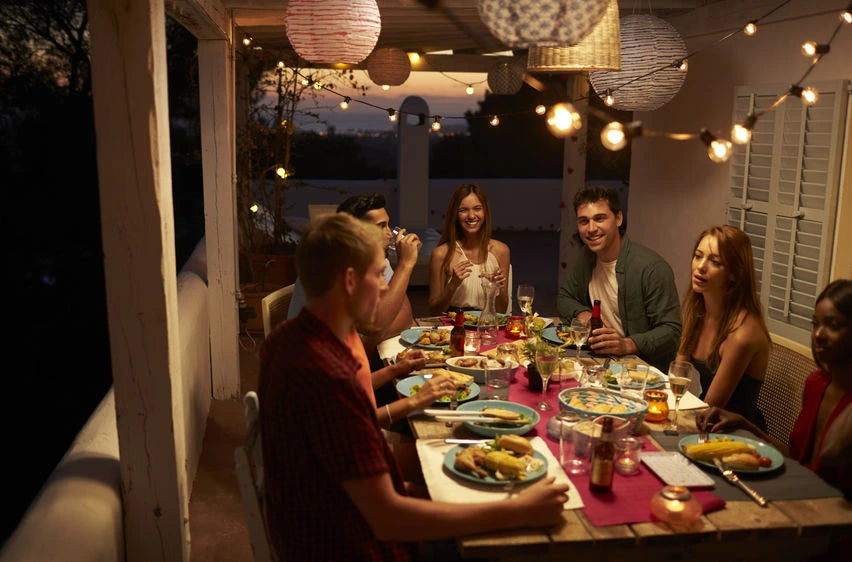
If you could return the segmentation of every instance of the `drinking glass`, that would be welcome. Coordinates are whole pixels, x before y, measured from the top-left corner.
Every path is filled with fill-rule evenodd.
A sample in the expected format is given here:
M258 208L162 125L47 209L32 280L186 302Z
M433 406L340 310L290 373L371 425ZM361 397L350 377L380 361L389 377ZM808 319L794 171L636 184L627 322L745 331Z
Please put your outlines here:
M587 473L589 468L594 440L593 436L579 429L583 425L579 423L570 428L562 426L560 437L560 442L563 452L567 445L564 443L569 437L569 431L572 443L568 457L562 461L565 471L570 474L577 475Z
M570 329L574 343L576 344L577 350L577 361L580 362L580 354L582 345L585 344L589 336L590 330L590 326L588 321L584 321L577 317L575 317L570 324Z
M464 355L478 356L480 352L481 342L481 337L478 331L466 331L464 341Z
M679 413L679 403L681 398L689 387L693 378L694 370L691 363L683 361L674 361L670 363L668 371L668 380L671 390L675 397L675 415L673 425L671 429L677 430Z
M535 290L533 285L525 284L520 284L517 288L517 298L520 309L523 312L524 316L530 316L532 313L532 305L534 298Z
M616 376L620 389L622 393L635 396L641 399L646 388L649 371L649 367L646 365L631 363L622 363L621 370Z
M547 402L546 395L548 383L558 363L558 352L556 348L545 344L542 344L537 347L535 355L535 363L542 380L542 400L535 407L542 411L549 411L554 409L552 405Z

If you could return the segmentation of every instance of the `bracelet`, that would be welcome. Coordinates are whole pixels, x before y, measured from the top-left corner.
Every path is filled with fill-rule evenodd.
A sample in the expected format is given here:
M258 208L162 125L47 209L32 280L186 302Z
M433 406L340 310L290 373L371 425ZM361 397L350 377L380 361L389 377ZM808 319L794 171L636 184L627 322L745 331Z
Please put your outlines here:
M388 404L385 404L386 411L388 418L388 423L389 425L393 423L393 421L391 413Z

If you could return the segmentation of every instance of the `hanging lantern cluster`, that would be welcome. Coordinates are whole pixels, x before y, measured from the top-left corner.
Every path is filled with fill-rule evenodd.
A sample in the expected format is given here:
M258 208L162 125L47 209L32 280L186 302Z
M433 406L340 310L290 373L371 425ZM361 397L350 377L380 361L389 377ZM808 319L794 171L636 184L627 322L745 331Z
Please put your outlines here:
M602 18L609 4L609 0L477 0L477 6L481 19L495 37L511 48L528 48L534 46L566 46L575 44L585 37Z
M590 72L590 80L595 91L603 99L607 92L615 92L612 106L622 111L650 111L658 109L673 98L681 88L686 76L684 60L688 55L685 43L678 32L667 22L655 16L647 15L633 15L623 17L620 22L621 62L623 71L600 71Z
M383 47L375 50L370 56L367 61L367 71L370 78L374 83L383 87L398 86L404 83L409 77L411 70L411 65L410 60L407 54L404 50L393 47Z
M328 64L335 63L358 64L368 57L376 45L381 29L381 18L376 0L289 0L286 16L286 34L293 48L302 59L314 63Z
M512 95L519 92L524 82L524 74L526 70L526 55L516 55L511 61L499 63L487 73L487 84L493 94L504 95Z

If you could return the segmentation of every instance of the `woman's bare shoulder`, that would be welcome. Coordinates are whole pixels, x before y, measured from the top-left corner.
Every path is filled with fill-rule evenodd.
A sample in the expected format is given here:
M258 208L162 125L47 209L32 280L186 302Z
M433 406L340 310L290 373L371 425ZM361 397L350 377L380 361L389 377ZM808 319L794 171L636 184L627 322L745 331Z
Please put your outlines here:
M769 350L771 347L771 341L769 340L759 319L752 314L742 313L736 326L732 332L727 336L726 341L730 341L733 345L751 348L756 351Z
M509 256L510 252L508 245L500 241L495 239L491 239L489 243L489 251L499 258L502 257Z
M442 243L434 248L431 255L432 260L442 260L446 257L447 251L447 243Z

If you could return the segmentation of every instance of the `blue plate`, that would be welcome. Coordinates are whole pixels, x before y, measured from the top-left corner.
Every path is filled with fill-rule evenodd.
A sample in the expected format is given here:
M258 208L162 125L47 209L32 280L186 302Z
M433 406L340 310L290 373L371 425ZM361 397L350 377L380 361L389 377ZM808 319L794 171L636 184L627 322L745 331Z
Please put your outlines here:
M521 484L525 484L536 481L545 475L548 467L546 458L542 454L537 451L533 451L533 457L543 462L542 466L535 470L527 472L525 478L519 481L505 480L498 480L486 469L489 475L481 478L474 474L456 469L455 462L456 452L464 448L461 446L455 446L446 453L444 461L444 466L447 471L455 477L464 480L487 486L499 486L504 487L511 482L516 482Z
M557 331L555 326L547 326L542 332L542 338L546 340L551 343L561 346L566 343L557 335ZM576 349L576 345L572 343L564 347L570 349ZM584 345L584 349L588 350L588 346Z
M491 422L463 422L464 426L472 432L488 437L494 437L504 434L512 434L523 435L531 431L540 420L539 414L533 409L521 404L500 400L479 400L474 402L470 402L458 406L457 410L477 412L487 408L500 408L523 414L530 422L524 425L512 424L501 424L497 421Z
M768 472L776 470L782 466L784 462L784 458L782 454L771 445L758 440L731 434L712 433L708 435L709 439L724 437L728 438L734 441L740 441L753 445L761 456L769 458L772 462L769 467L760 467L757 469L747 469L731 467L734 472L754 474ZM699 434L692 434L681 439L678 444L678 449L686 456L683 452L683 446L685 445L698 443ZM716 465L712 462L690 459L693 462L710 468L717 472Z
M668 380L667 376L658 369L650 365L649 368L650 372L656 374L661 378L656 382L646 384L645 389L648 390L663 388ZM611 363L609 369L615 376L624 368L624 365L620 363ZM640 382L632 381L626 385L626 389L631 389L638 390L642 388ZM617 382L608 382L608 388L616 390L621 390Z
M498 313L496 314L499 328L505 327L507 320L507 316L504 314ZM465 315L469 315L476 316L477 318L481 315L481 311L477 310L469 310L464 312ZM477 322L469 323L468 322L466 317L465 326L467 328L477 328Z
M396 386L397 391L401 394L407 397L412 395L412 386L417 385L422 386L427 380L421 375L414 375L399 381ZM469 401L474 399L480 394L480 387L474 382L468 388L459 390L456 392L468 391L465 396L459 398L459 403ZM450 397L448 396L434 402L434 404L450 404Z
M450 344L440 345L424 345L418 343L421 333L425 331L431 331L431 328L411 328L403 331L400 335L400 339L406 344L426 349L440 350L449 345ZM448 331L452 328L439 328L439 330L444 330Z

